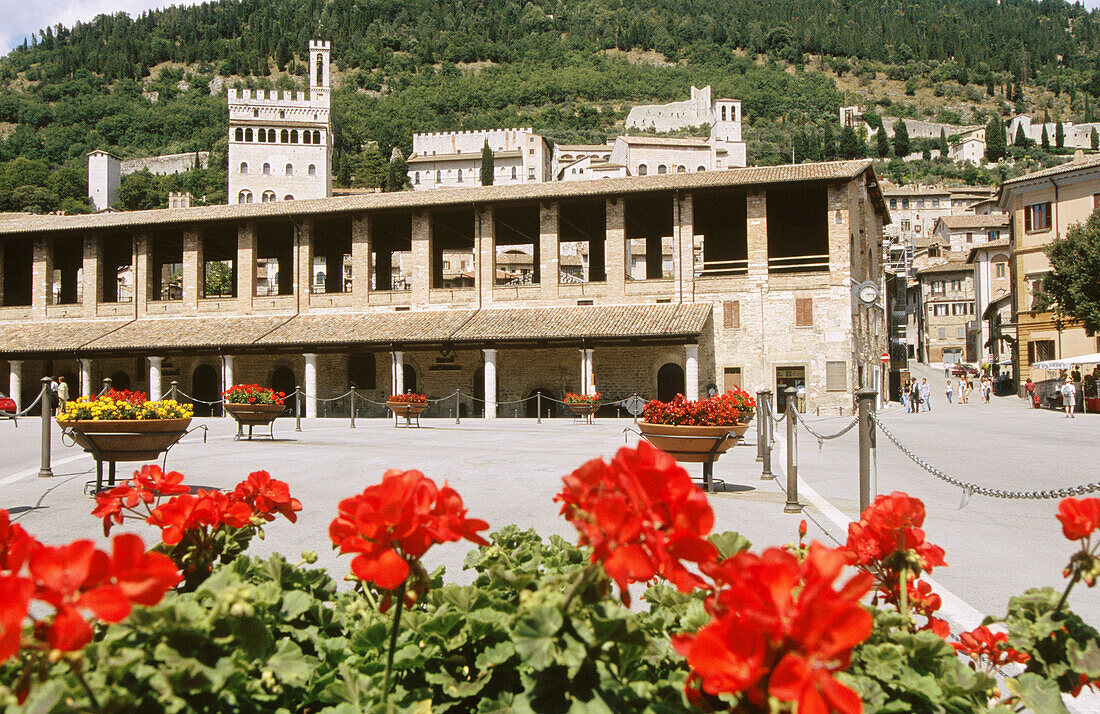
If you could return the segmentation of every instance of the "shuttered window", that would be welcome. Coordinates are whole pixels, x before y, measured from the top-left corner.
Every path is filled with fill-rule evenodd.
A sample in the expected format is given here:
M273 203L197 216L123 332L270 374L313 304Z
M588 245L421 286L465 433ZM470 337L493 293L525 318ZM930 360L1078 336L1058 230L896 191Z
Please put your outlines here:
M739 301L723 301L723 327L727 329L736 329L740 328L740 305Z
M831 392L840 391L847 391L846 373L847 363L843 361L828 361L826 364L826 390Z
M811 298L797 298L795 302L795 327L813 327L813 311L812 307L813 303Z

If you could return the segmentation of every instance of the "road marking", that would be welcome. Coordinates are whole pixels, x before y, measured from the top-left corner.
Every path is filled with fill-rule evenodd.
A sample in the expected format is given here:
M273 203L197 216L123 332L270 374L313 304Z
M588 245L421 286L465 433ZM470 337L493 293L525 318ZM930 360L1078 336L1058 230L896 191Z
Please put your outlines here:
M0 486L6 486L24 479L35 476L39 473L40 467L34 467L8 476L0 480ZM78 455L51 460L51 466L56 466L72 462L86 457L87 455L82 453Z

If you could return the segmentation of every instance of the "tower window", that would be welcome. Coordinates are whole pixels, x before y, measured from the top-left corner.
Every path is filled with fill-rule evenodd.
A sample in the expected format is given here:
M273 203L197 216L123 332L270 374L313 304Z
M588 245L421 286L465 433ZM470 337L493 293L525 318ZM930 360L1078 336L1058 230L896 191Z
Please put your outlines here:
M249 128L245 130L245 142L253 142L253 129Z
M283 129L281 133L281 142L285 144L289 142L289 133L287 129Z
M235 140L238 142L242 142L244 139L244 133L242 128L237 128L235 132Z
M292 164L287 163L285 167L285 175L287 176L291 176L295 173L294 172Z
M643 176L648 175L648 168L646 164L638 164L638 175Z
M292 130L290 136L290 143L294 144L298 144L299 133L298 135L298 130Z
M265 175L270 175L271 173L271 169L270 164L266 163L264 163L262 169L262 173Z
M316 174L316 169L315 165L311 164L308 167L307 172L309 176L315 176Z
M240 163L239 172L241 174L248 174L248 170L249 168L247 163L245 162Z
M420 185L420 174L419 172L415 172L414 177L414 183L418 185L419 183Z
M276 197L273 191L265 191L262 195L262 199L261 199L263 203L276 202Z
M243 190L239 192L238 201L239 204L249 204L253 202L253 198L251 192L247 190Z
M322 144L321 136L322 136L320 131L313 131L313 144Z

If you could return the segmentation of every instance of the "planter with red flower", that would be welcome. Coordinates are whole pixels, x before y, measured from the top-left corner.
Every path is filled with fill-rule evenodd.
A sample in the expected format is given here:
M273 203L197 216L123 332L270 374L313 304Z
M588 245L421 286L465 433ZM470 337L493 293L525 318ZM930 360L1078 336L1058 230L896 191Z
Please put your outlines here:
M406 426L412 426L412 420L416 419L416 426L419 427L419 415L428 407L428 401L426 395L408 393L391 395L386 401L386 405L394 415L396 427L398 417L404 417Z
M248 440L252 439L254 426L269 427L269 435L273 438L273 421L285 412L285 394L254 384L246 385L238 384L222 393L224 410L238 423L238 432L234 439L243 439L243 428L248 426Z
M601 395L598 393L585 395L570 393L566 393L564 403L576 417L583 418L587 423L592 423L594 415L600 405Z

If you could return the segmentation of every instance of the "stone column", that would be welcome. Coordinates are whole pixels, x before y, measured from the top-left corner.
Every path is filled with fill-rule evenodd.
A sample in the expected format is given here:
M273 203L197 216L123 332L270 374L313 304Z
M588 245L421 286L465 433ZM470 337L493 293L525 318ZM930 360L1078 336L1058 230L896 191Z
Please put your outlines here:
M430 218L430 214L426 211L421 211L413 214L411 233L411 250L412 254L411 287L410 298L413 303L419 305L427 305L429 301L429 293L431 282L431 251L432 247Z
M747 196L747 252L749 277L766 279L768 271L767 216L766 191L750 191Z
M595 386L594 363L594 349L590 348L584 348L580 350L582 358L581 385L581 395L588 395L596 393Z
M152 292L152 269L151 240L145 230L134 234L133 241L135 259L133 264L134 282L134 293L135 315L139 317L146 313L150 296Z
M82 275L84 287L82 299L84 316L95 318L99 304L102 300L102 281L100 277L102 268L102 247L99 238L94 235L83 239L83 258Z
M295 224L294 229L296 237L296 251L294 275L295 284L292 289L299 297L299 312L307 312L312 291L313 264L315 252L314 237L314 222L309 219L305 219ZM326 264L326 273L331 272L331 267ZM342 266L336 267L342 274Z
M4 265L4 248L2 244L0 244L0 306L3 306L4 284L4 278L2 266Z
M542 299L557 300L559 293L560 265L560 204L556 203L540 204L540 229L538 255L534 257L538 261L539 271L540 295Z
M685 193L677 198L678 216L678 223L675 227L675 245L673 251L673 270L677 302L690 302L695 270L693 203L693 194Z
M609 296L621 296L625 294L626 259L625 242L625 201L621 198L611 198L606 201L606 232L604 256L606 271L606 280Z
M17 410L22 410L23 406L22 401L21 389L22 379L21 380L23 360L9 360L9 396L16 402Z
M147 356L149 364L149 392L148 396L149 400L154 401L160 400L163 396L162 385L162 367L163 357L159 356Z
M305 353L304 383L303 388L306 394L305 403L305 414L306 418L317 418L317 354L313 353Z
M253 298L255 294L256 268L256 251L255 224L251 222L246 222L238 225L237 270L237 299L239 312L247 314L251 313Z
M497 350L487 348L482 350L484 357L484 388L485 410L484 415L486 419L494 419L498 416L496 412L497 406L497 379L496 368Z
M352 293L354 302L361 306L366 305L369 298L371 279L371 254L372 250L371 229L371 220L369 214L353 217L352 224Z
M204 263L201 234L197 229L189 228L184 231L183 236L182 273L182 300L185 311L194 312L198 309L199 300L203 293L204 281Z
M392 395L401 394L404 392L403 379L403 351L392 351L391 378L391 383Z
M490 305L493 301L493 291L495 283L495 225L494 213L491 206L475 212L475 235L476 287L482 305Z
M35 237L33 241L32 288L32 300L33 312L36 316L44 318L46 314L46 306L53 303L52 284L53 262L50 247L51 241L43 237Z
M223 383L222 387L223 391L228 389L234 385L233 356L231 355L223 355Z
M77 396L85 396L89 397L93 396L92 383L92 364L90 358L79 358L79 392Z
M685 398L693 401L699 399L698 344L685 344Z

